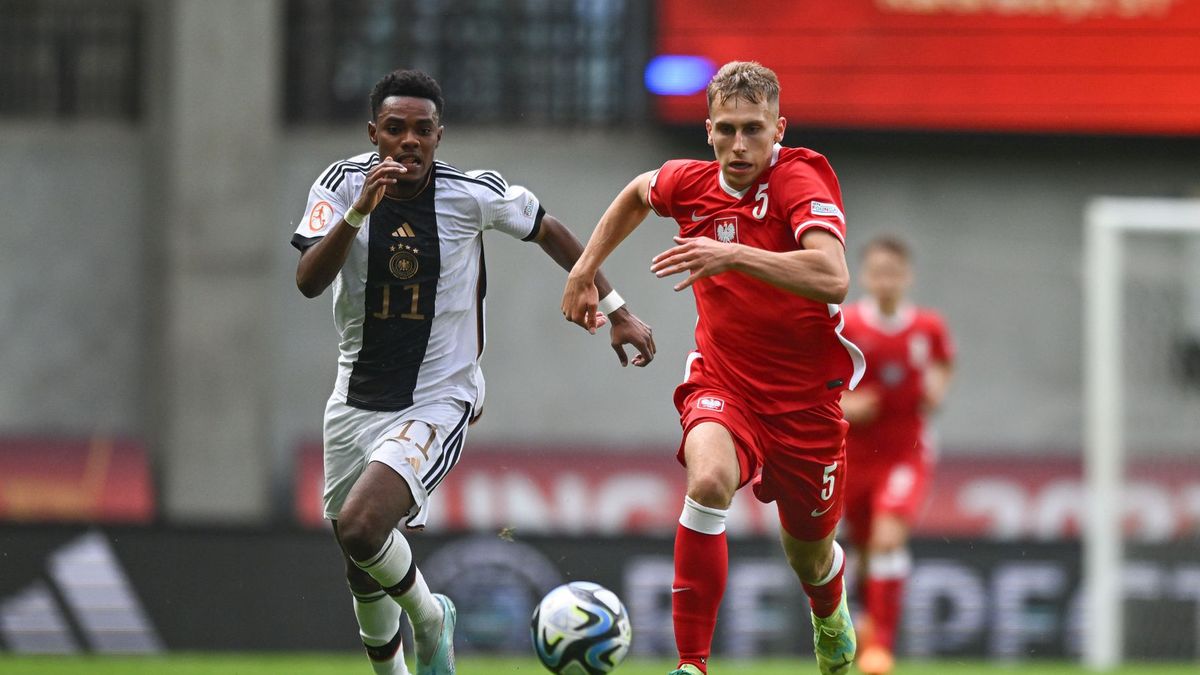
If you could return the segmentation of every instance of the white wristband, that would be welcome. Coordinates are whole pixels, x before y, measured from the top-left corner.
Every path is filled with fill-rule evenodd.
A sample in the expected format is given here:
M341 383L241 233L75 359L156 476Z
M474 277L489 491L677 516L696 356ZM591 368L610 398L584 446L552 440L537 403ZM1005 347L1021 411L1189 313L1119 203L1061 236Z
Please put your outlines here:
M356 229L361 228L366 217L366 214L363 214L352 207L344 214L343 218L347 224Z
M615 289L598 302L597 309L600 312L608 315L625 305L625 301Z

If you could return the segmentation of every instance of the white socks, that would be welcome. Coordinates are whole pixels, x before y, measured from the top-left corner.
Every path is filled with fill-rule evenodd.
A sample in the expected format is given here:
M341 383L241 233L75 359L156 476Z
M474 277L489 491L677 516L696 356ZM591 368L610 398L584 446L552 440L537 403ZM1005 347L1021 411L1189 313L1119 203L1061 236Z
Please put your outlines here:
M835 540L832 545L833 549L833 557L830 570L824 578L809 585L812 586L823 586L833 581L842 570L845 560L845 555L843 550L839 543Z
M911 570L912 565L911 554L907 548L899 548L888 552L870 555L867 565L867 573L870 578L877 579L905 579Z
M364 561L354 561L356 565L376 580L390 595L395 595L392 589L401 585L403 590L412 583L408 578L414 571L411 549L407 541L399 531L393 529L381 548L376 554Z
M393 529L380 551L366 561L354 561L360 568L372 576L408 615L413 627L418 658L431 656L430 652L434 649L442 627L443 611L441 604L433 597L423 577L413 562L411 549L407 541L399 531Z
M685 497L685 504L678 523L686 528L706 535L718 535L726 531L725 521L728 514L728 509L718 509L702 505L689 497Z
M367 648L370 661L376 675L409 675L404 660L402 645L391 643L394 639L398 640L401 611L401 607L382 591L373 594L361 595L352 591L354 598L354 611L360 627L360 637ZM391 658L378 658L390 652Z
M412 588L403 594L393 597L408 615L412 624L418 657L430 657L440 635L444 613L443 607L431 594L422 574L417 570ZM427 662L428 658L421 659Z

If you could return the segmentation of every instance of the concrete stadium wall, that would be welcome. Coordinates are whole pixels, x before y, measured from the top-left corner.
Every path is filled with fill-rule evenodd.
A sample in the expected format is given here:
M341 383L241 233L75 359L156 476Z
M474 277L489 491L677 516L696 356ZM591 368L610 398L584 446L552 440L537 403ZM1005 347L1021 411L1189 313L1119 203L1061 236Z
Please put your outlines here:
M143 232L157 224L144 221L143 206L146 194L142 178L142 137L135 129L107 124L7 124L0 125L0 290L0 433L61 432L135 434L141 430L143 325L149 310L142 301L144 257Z

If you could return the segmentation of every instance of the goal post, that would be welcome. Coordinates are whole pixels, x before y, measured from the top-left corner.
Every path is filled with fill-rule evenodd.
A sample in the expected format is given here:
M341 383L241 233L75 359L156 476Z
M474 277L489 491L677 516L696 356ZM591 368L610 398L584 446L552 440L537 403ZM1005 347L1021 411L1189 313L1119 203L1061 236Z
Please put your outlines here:
M1129 235L1161 233L1200 234L1200 199L1179 199L1096 197L1088 204L1085 217L1084 320L1084 472L1087 494L1083 568L1085 588L1086 628L1083 647L1084 663L1093 670L1111 670L1123 660L1123 592L1122 579L1123 549L1121 483L1125 468L1125 444L1122 319L1126 311L1123 305L1124 245Z

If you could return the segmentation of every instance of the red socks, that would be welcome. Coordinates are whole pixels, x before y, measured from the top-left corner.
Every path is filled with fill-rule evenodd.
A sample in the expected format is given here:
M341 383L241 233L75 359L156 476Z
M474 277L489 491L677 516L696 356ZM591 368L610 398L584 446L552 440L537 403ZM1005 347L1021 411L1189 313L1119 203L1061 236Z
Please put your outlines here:
M892 552L872 555L869 560L863 597L864 609L871 620L874 630L873 642L893 651L902 608L904 584L911 567L911 558L907 550L901 549Z
M833 545L833 559L831 569L825 578L813 584L803 583L803 587L808 596L813 613L819 618L827 618L835 612L841 600L844 586L843 581L845 565L845 555L840 545L835 541Z
M728 572L728 549L724 523L727 511L703 506L687 497L676 535L674 553L675 578L672 587L672 612L676 643L680 658L680 665L690 662L706 674L718 609L725 591Z
M889 652L893 651L897 626L899 621L900 607L904 581L897 579L868 579L865 585L864 608L874 627L873 642L885 647Z

